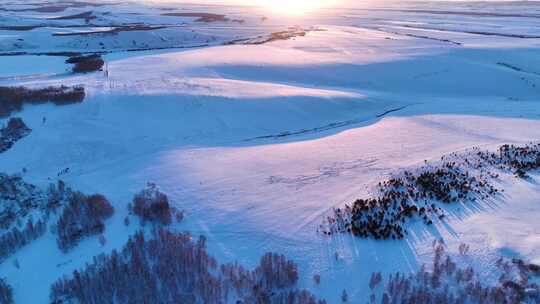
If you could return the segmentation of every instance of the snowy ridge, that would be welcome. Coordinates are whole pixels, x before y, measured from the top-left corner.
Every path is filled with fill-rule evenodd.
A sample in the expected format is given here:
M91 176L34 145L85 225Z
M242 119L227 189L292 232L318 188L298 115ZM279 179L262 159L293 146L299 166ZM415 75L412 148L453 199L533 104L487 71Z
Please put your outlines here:
M64 86L84 89L84 101L58 107L54 103L24 102L1 117L2 126L15 115L32 131L0 154L0 166L6 177L18 176L44 196L48 186L62 180L82 193L102 193L115 212L102 221L104 229L76 238L77 244L65 252L58 248L56 231L52 229L61 212L50 219L44 232L0 263L0 274L12 288L15 303L48 303L53 284L59 299L68 299L64 287L72 283L73 271L90 271L108 264L94 256L118 254L141 228L130 205L151 180L168 199L157 199L158 211L183 210L181 222L172 214L167 229L184 244L197 248L182 232L205 236L204 251L222 264L234 263L254 271L267 252L282 254L298 268L294 289L331 303L351 303L382 302L384 293L400 302L418 298L419 293L390 293L406 283L425 291L422 281L440 278L436 295L448 285L454 296L468 293L464 284L481 278L481 289L511 298L518 293L532 303L540 258L539 212L540 180L537 170L526 170L527 178L512 164L479 180L505 192L475 194L476 202L466 199L450 206L427 199L445 211L443 219L434 216L430 225L412 221L401 240L362 238L344 232L328 236L316 232L323 219L359 198L375 197L378 182L402 176L405 171L420 174L425 163L458 162L474 147L491 152L506 144L521 146L540 140L540 67L538 30L538 18L523 15L535 15L539 8L533 3L420 3L344 9L328 9L300 18L280 18L251 7L124 3L61 5L46 4L40 12L25 0L0 5L0 52L11 56L0 56L0 87L37 91ZM102 71L74 74L65 59L86 52L100 54L105 62ZM30 216L36 221L45 214L37 207L23 214L12 201L1 206L21 215L21 224L9 223L22 229ZM148 221L143 229L146 237L160 221ZM475 271L469 282L455 277L470 273L469 267ZM282 33L278 40L267 41L274 33ZM187 13L191 16L166 16L167 13ZM206 12L213 22L200 21ZM8 289L0 282L0 296ZM439 248L441 238L444 242L444 255ZM244 44L224 45L234 40Z

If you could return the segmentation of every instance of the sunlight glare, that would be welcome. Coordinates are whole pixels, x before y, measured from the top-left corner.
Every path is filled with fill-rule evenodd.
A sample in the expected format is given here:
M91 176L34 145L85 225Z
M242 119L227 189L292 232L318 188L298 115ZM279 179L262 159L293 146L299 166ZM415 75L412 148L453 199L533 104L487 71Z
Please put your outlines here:
M260 0L261 4L272 11L279 14L298 15L309 13L321 8L329 7L337 4L338 0Z

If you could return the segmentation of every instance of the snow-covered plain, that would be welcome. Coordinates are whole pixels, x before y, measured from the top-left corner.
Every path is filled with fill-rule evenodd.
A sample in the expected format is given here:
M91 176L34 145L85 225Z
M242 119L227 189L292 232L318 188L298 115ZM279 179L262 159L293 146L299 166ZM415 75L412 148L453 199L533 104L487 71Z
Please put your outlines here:
M471 246L469 261L489 280L498 280L491 271L498 256L517 257L540 264L540 174L523 181L506 175L499 182L505 193L489 201L468 205L428 229L419 223L404 241L370 241L347 235L322 236L316 230L330 210L368 195L376 184L398 170L417 166L446 154L478 146L489 150L506 143L524 143L540 139L540 8L539 4L419 3L404 5L322 10L309 16L283 17L267 15L257 8L173 5L178 10L219 13L245 22L223 22L171 21L160 13L164 7L129 3L91 8L78 7L52 13L0 11L1 26L44 24L43 19L92 11L99 17L90 21L93 28L140 22L171 27L154 30L120 32L114 35L50 36L56 32L81 31L85 21L61 20L33 30L0 30L0 53L23 52L20 56L0 56L0 86L84 85L89 95L83 104L58 107L50 105L29 106L17 114L34 131L0 156L0 171L12 174L25 169L24 178L43 187L59 178L87 193L101 192L113 202L117 213L106 224L107 244L102 248L96 237L87 239L67 255L60 252L50 232L0 265L0 273L14 287L16 303L47 303L51 282L91 261L94 255L121 247L137 226L123 226L127 203L149 180L158 184L178 208L186 211L186 219L173 228L207 236L209 251L222 261L237 261L252 267L267 250L282 253L300 265L300 285L331 303L339 303L342 289L347 289L351 303L364 303L369 297L368 281L372 272L414 271L432 258L432 240L442 238L454 254L461 242ZM61 57L36 56L40 53L106 51L107 72L72 75ZM253 39L294 26L312 30L306 36L255 45L221 45L237 39ZM316 285L311 277L321 274L321 285ZM12 263L17 258L20 270ZM57 175L68 167L69 173Z

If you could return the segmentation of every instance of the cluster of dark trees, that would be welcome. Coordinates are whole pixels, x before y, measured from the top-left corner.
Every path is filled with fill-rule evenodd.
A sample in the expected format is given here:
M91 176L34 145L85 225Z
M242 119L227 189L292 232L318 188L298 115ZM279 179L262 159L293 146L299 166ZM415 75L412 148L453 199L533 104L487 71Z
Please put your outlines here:
M267 290L287 288L296 284L298 277L298 271L297 266L294 262L287 260L285 256L271 253L267 253L261 258L260 265L255 270L255 276L261 278L260 282Z
M31 209L40 207L42 203L41 191L35 186L25 182L19 175L9 175L0 173L0 229L8 229L12 224L15 221L26 216Z
M506 144L499 147L496 152L484 151L474 147L472 153L464 157L464 162L476 169L480 169L488 167L512 172L518 177L527 177L527 173L540 168L540 143L528 143L530 144L518 145L514 145ZM488 171L487 174L497 176L497 174L494 174ZM458 155L454 153L453 156Z
M132 205L133 211L140 218L143 223L147 221L151 222L160 223L166 225L170 224L172 219L172 215L177 211L170 206L168 196L160 191L155 183L148 183L146 188L134 196Z
M98 71L102 69L104 64L104 60L102 59L101 55L97 54L91 54L93 55L81 56L77 56L71 57L65 61L66 63L74 65L72 69L74 73L86 73L91 72Z
M24 121L20 118L10 118L6 126L0 129L0 153L4 152L8 150L19 140L23 138L29 134L32 130L25 125Z
M4 260L21 248L27 245L34 240L40 237L46 232L47 226L47 217L45 214L35 222L30 214L32 210L40 209L44 204L43 194L38 188L31 184L27 183L18 175L8 175L0 173L0 262Z
M87 236L101 234L105 229L104 220L112 216L115 211L109 201L102 194L96 194L88 196L79 192L71 192L68 202L59 218L56 226L57 234L57 244L62 251L67 251L77 245L80 239Z
M72 196L73 191L70 187L66 186L65 182L59 179L56 184L51 183L47 189L46 194L46 202L45 209L46 213L54 212L60 207L62 206L64 202L68 201L68 198Z
M518 177L526 177L528 171L536 170L540 168L540 144L534 144L532 143L527 145L522 146L508 145L504 145L499 148L498 161L515 170L514 174Z
M50 213L63 206L71 194L71 190L62 181L58 181L57 185L51 184L47 192L43 192L35 186L26 182L19 175L12 175L0 174L0 261L5 259L23 247L45 234ZM35 222L30 214L32 210L39 210L41 217ZM24 223L26 218L26 223L21 228L21 222Z
M283 256L271 253L265 255L256 269L248 270L237 264L220 264L206 252L206 239L202 236L195 242L189 233L176 233L161 228L153 230L151 238L147 238L141 231L132 236L120 252L114 251L110 254L103 254L94 258L93 263L80 270L75 271L72 276L63 278L54 283L51 290L52 303L118 303L184 303L188 304L203 303L211 304L224 303L232 303L305 304L326 304L324 300L317 300L307 290L300 291L295 288L298 278L297 266Z
M14 227L5 233L0 236L0 262L1 262L21 248L32 242L34 240L40 237L46 232L47 226L45 220L39 220L34 223L32 219L28 219L27 223L22 230L16 227Z
M0 303L3 304L12 304L14 303L13 296L12 288L11 287L4 279L0 278Z
M493 179L498 178L497 170L504 170L513 172L517 177L526 177L527 172L540 168L540 144L531 143L523 146L507 145L500 146L497 153L482 151L476 148L461 154L455 153L442 157L441 162L434 165L426 164L413 172L405 171L395 177L381 183L377 187L377 196L365 199L359 199L344 208L335 208L333 216L327 218L327 225L321 225L320 229L325 234L330 235L337 232L348 232L360 237L379 239L402 239L407 233L404 224L415 218L419 218L427 225L431 225L436 218L441 219L445 216L444 211L439 207L439 203L449 203L473 201L480 199L486 199L498 194L502 190L496 188L492 183Z
M400 175L378 184L378 197L363 199L357 199L351 206L347 205L343 209L339 208L334 210L334 217L327 219L332 226L328 231L324 230L324 233L329 234L336 232L349 232L361 237L379 239L402 239L407 232L403 224L415 218L419 218L427 225L431 225L434 217L441 219L445 216L443 211L437 204L442 203L451 203L476 199L476 197L485 197L496 194L499 190L490 183L487 175L480 174L476 176L467 171L460 163L449 161L436 166L426 165L414 173L407 171Z
M36 89L24 87L0 87L0 117L7 117L13 112L21 110L24 104L37 104L51 102L57 105L64 105L68 104L79 103L83 101L85 97L85 92L84 87L80 86L70 87L66 86L39 88Z
M412 303L419 304L442 303L454 304L473 303L497 304L504 303L540 303L540 287L530 280L540 274L536 271L540 266L525 263L520 260L507 261L501 258L497 264L501 273L499 281L493 285L487 285L472 267L460 267L446 254L442 242L436 242L434 246L435 252L433 263L429 271L424 265L419 272L407 275L399 273L389 275L384 285L382 296L378 302L383 304L398 303ZM372 303L376 303L376 294L371 295Z

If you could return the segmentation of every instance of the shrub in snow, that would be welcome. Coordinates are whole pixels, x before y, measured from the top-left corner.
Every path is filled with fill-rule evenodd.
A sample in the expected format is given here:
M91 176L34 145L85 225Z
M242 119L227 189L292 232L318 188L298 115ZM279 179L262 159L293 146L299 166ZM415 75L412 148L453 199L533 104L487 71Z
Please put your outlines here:
M0 153L4 152L8 150L19 140L30 134L31 130L32 129L28 128L21 118L10 118L6 126L0 129Z
M343 303L349 302L348 301L348 295L346 291L347 290L343 290L342 292L341 299Z
M82 102L85 97L85 92L84 87L78 86L72 87L61 86L57 87L51 87L32 89L34 88L20 87L0 87L0 117L4 117L8 116L13 112L21 110L24 104L37 104L51 102L57 105L63 105Z
M105 246L107 241L104 235L100 235L98 239L101 246Z
M142 222L148 221L153 222L157 222L166 225L171 223L172 214L175 210L170 206L167 195L159 191L158 187L153 183L148 183L146 188L134 196L133 201L133 212L138 216L139 216Z
M13 299L13 295L11 286L7 284L7 283L4 279L0 278L0 303L5 304L12 304L14 303Z
M195 241L188 233L174 233L161 228L153 231L153 236L148 240L141 231L132 236L120 252L114 251L110 254L103 254L94 258L93 262L81 270L75 271L71 277L66 276L54 283L51 290L51 298L54 303L147 303L150 298L152 303L235 303L254 304L258 303L281 304L325 304L325 301L318 301L307 291L300 291L295 288L298 277L296 265L280 255L269 253L262 258L259 266L253 270L248 270L237 264L220 264L206 252L206 239L202 237Z
M69 198L68 204L64 209L57 223L57 242L59 247L62 251L66 251L76 246L79 240L85 236L101 234L105 228L103 221L113 215L114 209L107 199L102 194L96 194L87 196L79 192L73 192Z
M440 162L425 165L412 171L405 171L397 174L388 180L378 184L376 196L363 199L359 199L344 208L338 208L334 210L334 214L326 219L319 229L325 234L330 235L337 232L348 232L360 237L379 239L402 239L407 232L404 224L416 218L421 220L427 225L431 225L434 221L444 218L445 214L440 205L460 202L465 203L479 199L485 199L498 194L501 190L494 187L492 181L500 175L496 172L510 172L519 177L525 177L528 171L540 168L540 144L530 144L521 146L507 145L500 146L497 153L475 149L459 154L455 153L442 157Z
M183 211L175 210L175 217L177 222L181 222L182 221L184 217L184 213Z

